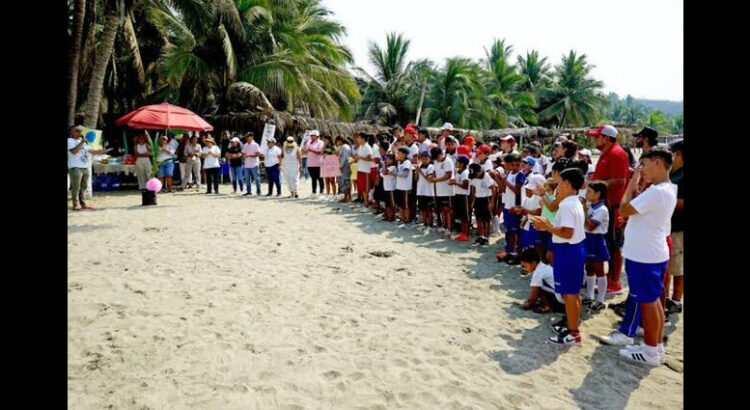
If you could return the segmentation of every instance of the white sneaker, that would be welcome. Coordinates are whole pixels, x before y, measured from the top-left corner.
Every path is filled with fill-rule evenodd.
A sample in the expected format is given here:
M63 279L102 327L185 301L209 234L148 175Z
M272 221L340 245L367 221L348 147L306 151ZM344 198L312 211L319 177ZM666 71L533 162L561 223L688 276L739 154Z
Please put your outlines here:
M646 354L645 350L642 345L637 345L639 346L628 348L620 349L619 354L622 357L634 362L640 363L651 366L658 366L663 364L661 357L658 353L656 356L650 356Z
M617 330L616 330L612 332L607 336L604 336L599 338L601 342L609 345L620 346L633 345L635 339L624 334Z
M665 349L662 343L661 347L657 345L657 351L659 358L660 361L663 365L666 361L666 356ZM639 344L625 346L625 349L634 350L643 349L644 342Z

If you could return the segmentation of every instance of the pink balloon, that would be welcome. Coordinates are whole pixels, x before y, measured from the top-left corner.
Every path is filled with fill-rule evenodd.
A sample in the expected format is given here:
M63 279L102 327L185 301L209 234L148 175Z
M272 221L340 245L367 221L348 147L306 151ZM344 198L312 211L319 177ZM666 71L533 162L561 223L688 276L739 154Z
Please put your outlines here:
M146 184L147 191L148 190L153 192L157 192L160 191L162 187L162 183L159 179L155 178L151 178L153 179L148 180Z

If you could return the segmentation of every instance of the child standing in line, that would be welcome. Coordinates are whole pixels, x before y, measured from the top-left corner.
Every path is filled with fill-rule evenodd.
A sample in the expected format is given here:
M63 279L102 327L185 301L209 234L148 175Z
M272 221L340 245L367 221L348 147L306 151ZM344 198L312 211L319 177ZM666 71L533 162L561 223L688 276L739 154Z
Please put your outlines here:
M453 214L457 216L460 221L461 232L455 239L460 242L465 242L469 241L470 231L471 209L469 203L470 186L468 165L470 161L469 158L463 155L458 155L456 162L456 177L448 182L454 187Z
M454 187L448 183L453 179L454 167L453 160L446 156L442 149L438 147L433 147L431 151L431 155L434 159L434 165L435 176L432 180L435 185L434 190L436 197L437 211L440 215L442 225L438 231L446 238L450 238L453 219L452 202L454 198Z
M586 197L587 202L584 206L585 214L586 242L586 272L587 296L582 302L584 306L590 305L590 310L599 311L605 308L604 299L606 294L607 278L604 271L604 262L610 259L605 237L608 229L609 219L609 212L605 202L607 191L607 185L601 181L590 181L588 185ZM594 303L595 286L599 289Z
M579 169L566 169L560 173L561 181L556 192L561 199L554 224L541 217L532 216L532 220L538 230L551 232L555 256L553 266L555 281L555 292L563 295L566 313L566 323L554 325L553 329L558 335L548 338L552 343L581 346L582 340L578 327L581 305L580 290L583 278L586 256L584 223L585 217L583 206L577 196L578 191L584 184L584 175Z
M396 206L395 201L394 192L396 188L396 170L397 166L395 154L386 154L383 162L383 166L380 171L381 173L380 177L382 181L383 189L385 200L385 205L384 220L391 222L395 221L395 210Z
M409 153L409 148L403 146L398 148L396 155L397 162L396 179L396 198L400 212L400 216L402 224L398 227L403 228L410 222L409 199L410 191L412 187L413 169L412 163L407 156Z
M431 161L431 156L429 152L425 151L420 154L421 165L416 169L418 177L417 186L417 191L418 207L420 212L420 216L423 223L425 232L429 232L433 222L433 214L434 198L433 187L430 180L434 175L434 167Z
M469 177L471 181L471 185L474 189L472 194L475 214L476 215L478 236L474 243L474 246L486 246L489 244L490 224L491 217L490 204L493 195L491 189L495 184L494 180L485 172L480 164L475 163L470 165L469 170Z
M509 153L504 158L504 162L509 164L510 171L505 178L505 190L503 194L503 216L506 238L505 250L507 254L503 260L507 263L515 265L519 263L517 253L519 241L520 217L514 209L518 209L521 204L521 188L525 182L526 175L520 171L521 155L514 153Z

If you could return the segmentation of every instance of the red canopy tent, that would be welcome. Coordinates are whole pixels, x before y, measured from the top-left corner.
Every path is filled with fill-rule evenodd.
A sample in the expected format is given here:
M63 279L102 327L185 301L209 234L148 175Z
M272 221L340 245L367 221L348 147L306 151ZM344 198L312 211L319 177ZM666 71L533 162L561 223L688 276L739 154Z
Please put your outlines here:
M198 131L212 131L213 127L199 116L191 111L165 102L160 104L150 105L141 107L127 114L116 121L116 125L126 125L133 128L142 129L174 129Z

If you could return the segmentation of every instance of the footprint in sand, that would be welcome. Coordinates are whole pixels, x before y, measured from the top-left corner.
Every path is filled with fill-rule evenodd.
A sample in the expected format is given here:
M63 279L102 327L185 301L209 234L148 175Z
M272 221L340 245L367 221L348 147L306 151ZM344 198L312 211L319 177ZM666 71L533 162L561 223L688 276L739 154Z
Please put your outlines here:
M360 372L357 372L350 374L348 377L349 380L355 382L363 379L366 376L362 373Z
M337 371L333 370L323 373L323 376L327 378L329 380L334 380L340 377L341 377L341 373Z

